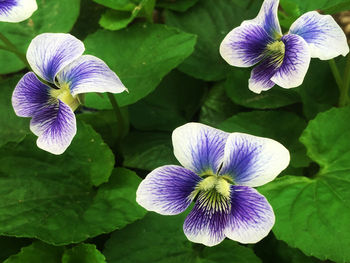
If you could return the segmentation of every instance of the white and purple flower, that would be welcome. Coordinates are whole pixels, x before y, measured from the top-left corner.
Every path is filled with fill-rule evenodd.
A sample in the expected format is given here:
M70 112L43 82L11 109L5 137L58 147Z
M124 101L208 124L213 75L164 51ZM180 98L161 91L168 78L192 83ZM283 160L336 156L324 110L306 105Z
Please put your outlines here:
M127 90L116 74L100 59L94 56L88 55L82 55L85 49L82 42L70 34L54 33L46 33L38 36L32 40L27 51L27 59L34 72L47 83L42 82L32 71L24 75L17 85L12 96L12 104L16 114L21 117L31 117L30 128L33 133L38 136L37 144L39 148L54 154L62 154L70 144L76 133L76 122L74 111L80 104L77 94L91 92L102 92L119 93Z
M3 22L20 22L29 18L37 9L37 5L36 0L0 0L0 21Z
M188 123L174 130L172 137L175 156L184 167L173 165L166 165L152 171L141 183L137 191L137 202L146 209L164 215L175 215L184 211L195 200L194 207L185 220L183 227L184 233L190 241L210 246L218 245L225 237L243 243L256 243L269 233L275 221L274 213L268 201L252 187L259 186L271 181L283 170L288 166L290 159L289 151L282 145L274 140L241 133L229 133L198 123Z
M222 42L220 48L220 54L230 65L240 67L248 67L258 64L252 71L249 81L249 89L256 93L260 93L271 88L276 84L286 89L296 87L301 85L308 69L311 58L318 58L322 60L328 60L340 55L345 56L349 51L349 47L344 33L335 21L330 15L322 15L314 11L308 12L303 15L294 22L286 35L282 35L282 33L277 16L279 0L265 0L258 15L255 19L245 21L238 27L229 32Z

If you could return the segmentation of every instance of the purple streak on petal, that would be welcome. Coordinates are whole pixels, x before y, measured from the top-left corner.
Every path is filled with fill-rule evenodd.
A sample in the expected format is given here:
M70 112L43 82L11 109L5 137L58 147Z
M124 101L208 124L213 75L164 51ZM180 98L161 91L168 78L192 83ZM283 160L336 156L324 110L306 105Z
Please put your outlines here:
M17 5L17 0L1 0L0 3L0 16L4 15L8 15L11 10Z
M249 89L256 93L261 93L261 91L265 91L271 89L275 84L271 79L273 75L274 75L278 68L278 64L271 59L273 58L267 57L259 64L252 70L251 75L249 81Z
M37 111L41 109L42 105L46 105L50 98L49 92L51 88L39 81L39 80L33 72L29 72L23 76L16 86L12 96L12 104L16 114L22 117L30 117L34 116Z
M69 85L72 95L74 96L81 93L94 92L105 92L118 93L126 90L126 89L116 74L100 59L96 57L89 55L85 55L78 58L60 71L57 76L58 81L60 84L65 83Z
M75 116L71 108L59 100L53 98L47 103L42 105L41 110L36 111L31 121L30 126L33 133L39 137L37 141L38 147L54 154L59 154L63 153L70 144L72 140L76 133L76 121Z
M227 222L230 211L230 200L226 199L218 201L217 206L212 206L211 201L208 197L208 192L201 192L199 195L194 207L187 217L184 223L183 229L185 234L190 241L197 243L201 243L208 246L213 246L219 244L225 237L224 232ZM217 208L221 206L221 209Z
M192 201L191 193L193 192L197 184L200 182L201 178L191 171L182 167L174 165L166 165L168 166L163 166L152 171L142 182L139 186L136 196L137 202L147 210L156 212L165 215L173 215L181 213L189 206Z
M259 241L269 233L273 226L275 221L275 217L272 208L264 196L259 193L253 188L245 186L231 186L231 212L228 218L226 228L224 232L227 237L241 243L255 243Z
M297 35L291 34L287 34L281 38L285 46L285 52L283 62L274 75L271 79L274 82L278 85L284 88L292 88L301 85L308 69L310 62L311 58L309 48L307 44L304 39Z
M242 67L248 67L253 65L257 63L262 59L263 53L268 43L274 41L261 26L254 24L247 23L232 30L225 38L221 44L220 49L220 54L230 65Z

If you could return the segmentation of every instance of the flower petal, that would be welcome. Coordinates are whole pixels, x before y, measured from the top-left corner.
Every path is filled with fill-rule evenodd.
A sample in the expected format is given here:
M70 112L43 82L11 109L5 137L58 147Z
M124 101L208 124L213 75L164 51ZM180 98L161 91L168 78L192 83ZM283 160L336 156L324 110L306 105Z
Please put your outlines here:
M274 75L276 71L278 68L278 64L275 63L272 58L267 57L259 64L252 70L248 85L249 89L255 93L259 94L263 91L265 91L271 89L275 84L271 79Z
M279 0L265 0L263 3L261 8L256 18L249 20L243 22L242 25L246 23L254 23L259 25L265 29L265 30L271 37L276 38L276 36L282 36L282 33L278 18L278 10Z
M119 93L125 91L126 89L116 74L100 59L94 56L89 55L85 55L78 58L64 68L58 73L57 78L59 85L68 84L72 95L74 96L78 94L92 92L102 92Z
M27 19L36 11L38 7L37 6L36 0L3 0L1 1L0 2L0 22L20 22Z
M179 166L173 165L166 165L168 166L163 166L152 171L141 183L138 188L136 195L136 199L139 204L147 210L156 212L163 215L173 215L181 213L189 206L192 201L191 193L193 192L197 184L201 179L199 176L189 170Z
M277 69L276 73L272 76L271 81L272 81L283 88L293 88L298 86L302 84L310 63L311 58L308 46L306 42L300 36L291 34L287 34L281 38L281 39L285 45L285 52L283 62L281 66Z
M175 156L182 165L200 175L206 173L216 173L223 159L226 140L229 134L217 129L198 123L188 123L173 130L172 138Z
M51 98L46 104L42 105L41 109L35 112L30 124L30 128L33 133L38 136L37 142L37 146L42 149L56 155L62 154L70 144L72 140L76 133L76 121L75 116L73 112L70 107L63 103L62 101Z
M245 186L231 186L231 212L228 218L225 230L224 231L225 236L231 239L245 244L250 243L255 243L259 241L263 238L268 235L275 222L275 218L273 210L266 198L253 188Z
M46 104L50 97L49 93L50 87L49 87L41 82L39 80L33 72L28 72L30 73L25 74L15 87L12 97L12 104L15 112L17 116L24 117L32 117L35 113L37 111L41 109L42 105Z
M193 242L203 244L207 246L213 246L218 244L223 241L225 237L224 232L229 213L230 213L230 200L226 199L225 201L221 200L221 202L213 203L212 202L213 199L218 200L214 198L210 198L207 192L200 192L197 200L192 210L188 215L184 223L183 228L185 234L188 239Z
M335 21L332 16L328 15L321 15L315 11L311 11L304 14L295 21L292 25L289 32L300 36L308 43L311 53L311 57L316 58L323 60L328 60L340 55L346 56L349 51L349 46L348 46L346 37L343 31L340 27Z
M288 166L290 159L289 151L281 144L274 140L241 133L233 133L228 137L225 149L225 154L223 166L220 172L221 175L229 175L234 179L235 184L254 187L259 186L271 181L282 171Z
M32 40L28 48L27 53L27 59L33 71L43 79L49 82L54 83L55 77L60 70L76 59L82 55L85 49L83 43L79 40L73 36L69 34L57 33L45 33L39 35Z
M220 52L221 56L225 59L227 63L233 66L242 67L249 67L257 63L261 60L263 52L269 42L273 40L261 26L255 24L247 23L234 29L226 35L220 46Z

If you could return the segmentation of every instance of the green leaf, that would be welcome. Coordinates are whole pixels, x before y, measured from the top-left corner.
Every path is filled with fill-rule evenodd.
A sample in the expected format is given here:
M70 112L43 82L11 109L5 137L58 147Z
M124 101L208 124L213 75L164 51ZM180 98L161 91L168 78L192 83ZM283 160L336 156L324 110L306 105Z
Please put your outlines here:
M0 203L0 234L4 235L24 237L35 237L49 243L57 245L80 242L88 238L120 228L142 217L146 212L136 204L135 193L140 180L135 173L125 169L115 169L110 177L110 170L113 166L113 155L97 134L88 125L79 125L78 133L69 149L62 156L55 156L38 149L35 144L35 137L29 137L17 145L8 144L0 149ZM109 178L109 182L102 185L98 188L94 187Z
M0 113L1 111L0 120L0 147L8 142L19 142L24 138L26 134L30 133L29 128L29 121L26 119L17 117L13 109L11 101L13 91L16 85L19 80L19 76L14 76L14 77L1 81L0 82Z
M138 3L140 3L141 0L92 0L97 3L113 9L121 11L129 11L133 10Z
M175 216L163 216L152 213L148 213L144 219L132 224L120 231L114 232L111 237L106 243L104 253L109 263L127 263L131 262L146 263L152 262L165 263L171 262L174 263L181 262L192 263L208 263L227 262L252 263L261 262L251 249L238 245L236 242L227 240L221 244L211 248L189 242L183 232L182 227L184 220L184 214Z
M165 77L155 91L153 91L150 95L134 104L129 107L131 125L140 130L155 130L172 131L177 127L191 120L199 108L206 91L206 84L203 82L190 77L178 71L173 71Z
M223 121L234 114L234 113L238 111L238 106L233 103L227 96L226 92L224 88L223 82L219 82L214 85L209 91L200 110L199 122L212 126L216 126Z
M173 149L171 139L171 133L163 132L132 132L123 140L122 145L123 152L124 158L124 166L145 170L152 170L159 167L163 165L178 164L178 162L173 153Z
M21 248L30 244L31 243L30 239L17 238L9 237L0 237L0 248L1 246L0 255L0 262L2 262L10 256L17 253L21 250Z
M129 89L129 93L117 94L115 96L120 106L125 106L134 103L147 95L155 89L160 82L162 78L192 53L196 39L194 35L188 34L167 26L158 24L136 24L126 29L114 32L100 30L93 34L87 37L85 41L87 52L97 56L105 61L118 75L125 86ZM86 106L102 109L112 109L106 95L100 96L92 93L86 94Z
M333 1L325 0L316 0L310 1L298 0L294 0L294 2L299 8L302 14L308 11L317 10L321 10L326 13L333 14L341 11L345 11L350 9L350 1L348 0L331 0ZM281 4L285 4L283 3L291 0L281 0Z
M81 244L77 246L65 251L62 258L62 263L76 263L80 262L85 263L106 263L104 255L99 251L97 250L95 245L91 244Z
M350 262L350 247L350 226L349 222L350 214L350 171L350 124L348 120L350 115L350 107L345 108L334 109L318 114L316 118L310 122L300 139L307 148L308 156L320 165L320 171L311 178L299 176L286 176L276 180L261 188L261 192L266 195L273 207L276 215L276 223L273 230L277 238L286 241L289 246L299 248L307 255L313 255L323 260L328 259L338 262Z
M303 103L303 111L305 116L309 119L313 119L320 112L325 111L336 105L337 105L339 96L338 88L336 84L327 61L321 61L316 59L312 59L310 66L302 85L297 89L300 95Z
M310 161L306 154L306 149L298 140L302 132L306 126L306 122L294 113L282 111L254 111L250 112L242 112L235 115L218 125L218 128L228 132L239 132L248 133L253 135L271 138L276 140L283 144L290 151L291 157L291 165L295 167L307 167Z
M206 0L201 0L199 4L190 9L185 13L181 13L168 11L165 15L167 24L178 27L186 32L192 33L198 35L198 42L195 51L178 69L194 77L209 81L214 81L224 79L227 73L232 69L219 54L219 45L229 31L241 24L243 20L251 19L257 15L261 2L257 1L223 0L218 1Z
M152 16L155 3L155 0L142 0L139 5L135 6L131 11L132 12L125 11L111 10L107 10L101 17L99 22L102 27L109 30L119 30L128 26L136 17L140 16L144 16L151 21Z
M46 244L42 242L34 242L34 243L26 247L22 248L21 252L8 258L8 259L3 262L6 263L37 263L41 262L50 263L61 263L61 258L63 251L63 247L56 247Z
M226 90L227 94L231 99L234 103L247 107L257 109L270 109L277 108L296 103L300 101L300 97L296 90L289 89L285 89L281 88L276 85L271 89L267 91L263 91L261 94L257 94L248 89L248 80L252 69L241 69L235 68L228 76L225 85Z
M80 0L37 0L38 10L26 21L19 23L0 23L0 32L12 41L17 48L23 53L26 53L26 50L33 38L37 35L45 32L60 33L69 32L72 28L79 14L80 4ZM0 62L4 63L0 65L0 74L5 74L18 71L26 67L25 66L22 61L18 59L15 55L7 51L0 50Z
M198 1L198 0L158 0L157 3L157 7L165 8L168 9L176 11L183 12L187 11L190 7L194 6Z

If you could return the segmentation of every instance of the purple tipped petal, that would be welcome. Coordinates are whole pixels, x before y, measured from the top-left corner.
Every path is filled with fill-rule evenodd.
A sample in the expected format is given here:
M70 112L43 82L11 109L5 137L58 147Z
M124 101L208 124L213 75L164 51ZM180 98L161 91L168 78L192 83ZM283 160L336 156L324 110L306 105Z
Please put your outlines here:
M267 57L259 64L252 70L251 75L249 81L249 89L255 93L259 94L263 91L265 91L271 89L275 84L271 79L274 75L278 68L278 64L274 62L272 58L268 57Z
M201 178L191 171L179 166L173 165L166 165L168 166L163 166L152 171L141 183L138 188L136 195L136 200L141 206L150 211L154 211L160 214L167 215L173 215L181 213L189 206L192 201L193 197L191 194L194 190L197 184L200 182Z
M261 26L247 23L234 29L225 37L220 46L220 54L230 65L240 67L249 67L259 62L262 58L262 54L267 44L273 40Z
M39 111L43 105L49 101L50 97L49 92L50 88L41 82L39 80L33 72L29 72L23 76L16 86L12 96L12 104L15 112L18 116L23 117L30 117L34 116L35 112Z
M281 36L282 34L278 19L278 10L279 0L265 0L260 10L258 16L254 19L245 21L241 24L243 25L246 23L254 23L260 25L271 37L276 38L277 35Z
M85 49L83 43L79 40L73 36L69 34L55 33L44 33L34 38L30 44L27 51L27 59L33 71L43 79L49 82L54 83L55 77L60 70L76 59L82 55Z
M40 148L53 154L62 154L70 144L72 140L76 133L76 121L75 116L71 108L62 102L53 98L42 106L40 110L35 112L30 124L30 128L33 133L38 136L37 145Z
M282 171L288 166L290 159L289 151L281 144L271 139L240 133L233 133L228 137L225 149L225 156L222 168L220 172L221 175L229 175L234 179L235 184L249 186L253 187L262 185L272 180Z
M264 196L259 193L254 189L246 186L231 186L231 212L228 218L226 227L224 231L225 236L231 239L245 244L248 243L256 243L266 236L272 228L275 222L275 216L272 208Z
M74 96L81 93L94 92L103 92L118 93L122 92L126 90L125 86L123 85L118 77L102 60L96 57L88 55L85 55L80 57L71 63L58 73L57 78L60 85L65 84L65 83L69 85L72 95Z
M218 244L223 241L225 237L224 232L230 210L230 200L226 199L220 199L221 202L213 203L209 196L207 192L201 192L199 195L194 207L187 217L184 223L183 229L186 236L190 241L203 244L207 246L213 246Z
M3 22L20 22L29 18L33 13L33 12L37 10L37 5L36 0L0 0L0 21Z
M311 11L306 13L296 20L292 25L290 29L290 33L295 34L300 36L308 43L311 53L311 57L316 57L325 60L331 59L337 56L341 55L345 56L349 52L349 48L346 37L343 31L335 21L330 15L321 15L315 11Z
M283 62L271 79L275 83L283 88L291 88L296 87L302 84L310 63L311 59L309 49L307 43L298 35L289 34L282 37L281 41L282 40L285 45L285 52Z
M182 165L200 175L203 174L215 174L217 171L222 161L224 154L224 149L227 138L229 134L217 129L198 123L188 123L174 130L172 136L174 151L176 157Z

